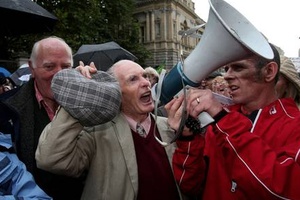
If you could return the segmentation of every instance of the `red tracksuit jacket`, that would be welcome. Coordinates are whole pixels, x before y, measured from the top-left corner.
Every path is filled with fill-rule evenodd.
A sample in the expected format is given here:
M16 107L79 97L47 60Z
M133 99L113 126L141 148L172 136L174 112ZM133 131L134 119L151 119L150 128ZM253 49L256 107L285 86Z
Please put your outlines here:
M241 106L235 105L229 108L231 112L222 118L218 123L210 125L207 129L205 136L201 135L196 135L192 141L177 141L178 148L175 151L173 159L173 165L175 176L183 193L199 196L202 200L258 200L281 199L289 199L300 200L300 113L296 105L292 99L282 99L274 102L259 111L253 123L250 119L239 112Z

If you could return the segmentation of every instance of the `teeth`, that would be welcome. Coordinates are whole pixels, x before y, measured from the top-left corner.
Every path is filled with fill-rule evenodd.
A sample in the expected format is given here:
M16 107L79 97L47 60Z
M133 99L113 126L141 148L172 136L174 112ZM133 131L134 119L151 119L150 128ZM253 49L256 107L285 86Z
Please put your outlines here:
M144 94L140 97L145 97L150 95L148 92L147 94Z
M234 90L238 88L237 86L230 86L230 89L233 90Z

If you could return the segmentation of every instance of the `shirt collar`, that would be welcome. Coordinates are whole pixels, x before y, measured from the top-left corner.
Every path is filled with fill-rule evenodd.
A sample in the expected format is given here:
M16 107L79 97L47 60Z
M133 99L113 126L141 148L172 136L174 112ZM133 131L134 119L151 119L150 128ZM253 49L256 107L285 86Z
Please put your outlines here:
M151 116L149 113L148 116L142 123L141 121L141 124L146 132L148 134L150 130L151 126ZM130 127L133 131L137 132L136 129L137 122L135 120L123 113Z
M51 121L52 121L53 117L54 119L55 111L52 110L47 104L44 100L42 95L37 87L36 83L34 80L35 95L40 109L43 106L45 109L47 113L47 114Z
M40 92L37 87L35 80L34 83L35 95L38 102L40 109L42 105L41 106L41 101L43 101L43 98Z

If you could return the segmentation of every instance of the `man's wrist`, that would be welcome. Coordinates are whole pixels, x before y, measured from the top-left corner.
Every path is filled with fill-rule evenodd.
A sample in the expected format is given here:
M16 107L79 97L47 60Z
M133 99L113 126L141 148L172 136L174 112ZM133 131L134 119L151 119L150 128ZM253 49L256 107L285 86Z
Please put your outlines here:
M228 108L224 107L223 108L218 114L216 114L213 118L216 124L218 122L230 112Z

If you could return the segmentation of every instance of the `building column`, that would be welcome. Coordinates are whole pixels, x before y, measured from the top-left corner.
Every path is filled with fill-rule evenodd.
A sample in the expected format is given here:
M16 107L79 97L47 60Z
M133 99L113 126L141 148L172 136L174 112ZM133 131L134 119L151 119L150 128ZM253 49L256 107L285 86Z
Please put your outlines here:
M151 37L151 42L154 41L155 41L155 26L154 13L155 12L151 11L150 16L150 21L151 19L150 24L151 34L150 39Z
M151 37L151 23L150 19L151 21L150 17L151 11L147 11L149 12L146 12L146 42L149 42Z

